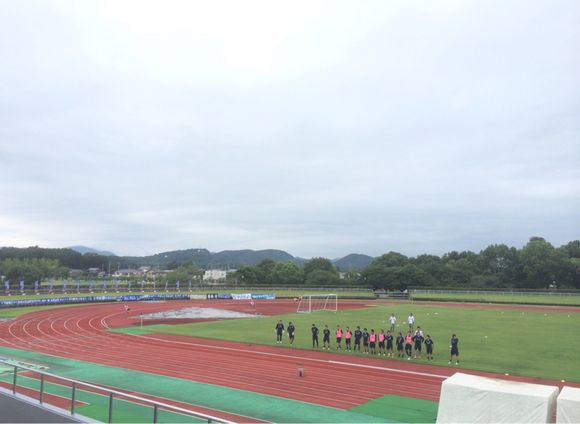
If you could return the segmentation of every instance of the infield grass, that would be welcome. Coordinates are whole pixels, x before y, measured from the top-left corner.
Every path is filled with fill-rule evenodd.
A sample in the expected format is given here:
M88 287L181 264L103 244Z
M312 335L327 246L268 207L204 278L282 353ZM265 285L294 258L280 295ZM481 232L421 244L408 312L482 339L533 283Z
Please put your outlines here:
M407 331L406 318L411 311L416 317L415 326L420 326L435 342L434 348L435 360L430 362L423 358L412 361L448 366L449 354L449 341L452 333L456 333L459 339L460 363L459 369L464 368L532 377L580 382L580 313L546 312L489 309L448 307L436 305L403 305L373 306L363 309L348 310L336 312L318 312L310 314L294 314L176 325L158 325L146 326L142 330L135 328L125 331L162 333L237 341L247 343L289 347L288 337L285 333L283 345L276 345L274 326L280 318L286 326L291 320L297 328L294 349L312 349L310 328L313 322L320 328L319 342L322 347L322 330L327 324L331 331L331 349L336 353L334 331L338 323L344 328L348 325L353 330L358 326L388 331L388 316L393 312L398 318L397 331ZM337 353L348 355L359 355L342 351ZM396 367L396 361L405 359L390 359Z

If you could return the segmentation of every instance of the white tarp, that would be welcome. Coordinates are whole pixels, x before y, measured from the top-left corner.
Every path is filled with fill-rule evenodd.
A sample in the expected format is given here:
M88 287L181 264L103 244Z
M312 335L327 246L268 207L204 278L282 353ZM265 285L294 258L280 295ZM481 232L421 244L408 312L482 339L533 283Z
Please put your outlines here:
M556 423L580 423L580 388L564 387L557 399L557 410Z
M559 387L509 381L482 377L459 373L457 373L443 381L442 385L437 419L437 423L548 423L555 410Z

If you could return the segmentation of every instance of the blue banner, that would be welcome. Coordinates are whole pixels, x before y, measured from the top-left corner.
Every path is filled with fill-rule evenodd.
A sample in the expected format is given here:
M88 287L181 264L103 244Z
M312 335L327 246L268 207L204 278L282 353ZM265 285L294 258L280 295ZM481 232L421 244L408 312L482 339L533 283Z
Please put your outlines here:
M152 294L150 295L137 295L115 296L95 296L73 297L47 298L22 299L14 300L0 300L0 308L27 306L32 306L58 304L86 303L105 302L112 302L158 300L184 300L189 299L189 295L185 294Z
M275 294L270 294L256 293L252 293L252 298L255 299L263 299L272 300L276 299Z

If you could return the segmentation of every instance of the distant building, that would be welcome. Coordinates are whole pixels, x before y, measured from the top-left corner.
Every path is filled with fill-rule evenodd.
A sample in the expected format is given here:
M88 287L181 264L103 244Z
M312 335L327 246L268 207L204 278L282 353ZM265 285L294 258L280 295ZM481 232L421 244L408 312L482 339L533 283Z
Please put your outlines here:
M87 271L87 273L97 275L100 271L101 273L101 269L99 268L88 268Z
M128 277L132 276L141 275L140 271L136 269L119 269L112 275L115 277Z
M84 273L84 271L80 269L70 269L69 272L69 276L72 278L76 278L82 276Z
M228 273L224 270L207 270L204 272L203 279L204 281L211 280L215 281L216 280L221 280L226 278L227 274Z

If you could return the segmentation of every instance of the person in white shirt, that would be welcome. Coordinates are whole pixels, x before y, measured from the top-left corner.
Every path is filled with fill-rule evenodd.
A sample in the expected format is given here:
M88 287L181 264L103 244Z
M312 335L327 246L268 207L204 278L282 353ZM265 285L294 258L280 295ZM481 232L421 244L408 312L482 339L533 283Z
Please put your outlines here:
M396 318L393 312L389 318L390 324L390 328L391 332L394 332L396 324L397 319Z
M413 331L414 326L415 318L411 312L408 318L409 331Z
M422 339L424 339L424 335L423 331L422 331L420 326L418 326L416 331L414 335L417 336L419 335Z

